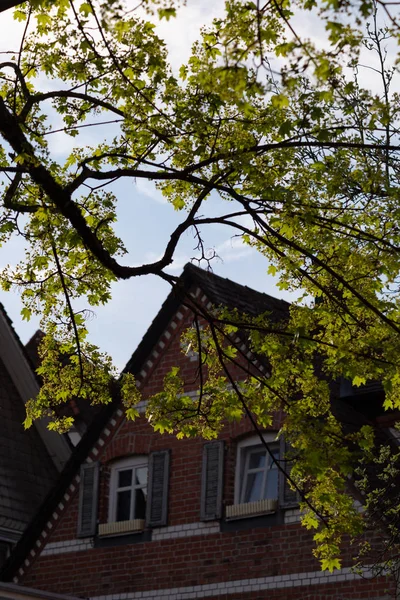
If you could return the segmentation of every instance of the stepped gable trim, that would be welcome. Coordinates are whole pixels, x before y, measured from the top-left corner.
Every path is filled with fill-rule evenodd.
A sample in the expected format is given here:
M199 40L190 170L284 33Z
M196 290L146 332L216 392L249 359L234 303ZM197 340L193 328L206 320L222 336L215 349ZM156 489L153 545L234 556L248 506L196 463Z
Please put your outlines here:
M147 358L141 366L142 367L140 371L136 373L136 381L139 388L143 386L157 366L164 351L165 352L172 341L177 330L180 326L185 314L189 309L183 305L179 310L177 310L165 329L154 346Z
M174 333L188 308L181 304L189 292L196 299L203 293L199 300L201 305L208 309L223 304L251 314L277 310L282 316L288 314L289 304L208 272L187 263L175 287L171 291L123 371L133 373L141 387L152 371L161 354ZM113 391L113 401L98 413L68 461L55 488L51 490L0 572L0 580L17 582L34 560L41 552L56 523L76 492L79 482L79 468L82 463L95 461L106 444L125 418L120 406L120 400L117 387ZM243 342L240 337L236 337L235 343ZM247 351L249 359L253 355Z
M171 302L171 309L172 307L176 310L170 316L170 312L166 313L165 317L169 317L167 324L155 342L146 358L140 363L141 356L130 361L124 371L134 372L136 379L139 388L143 386L156 368L163 353L167 352L169 346L174 338L182 328L182 322L186 314L190 311L190 307L184 305L179 301L176 307ZM208 299L206 295L202 294L202 290L197 287L190 292L190 296L196 299L200 305L209 310L213 305ZM145 345L146 349L150 344L148 341ZM127 369L129 365L132 370Z

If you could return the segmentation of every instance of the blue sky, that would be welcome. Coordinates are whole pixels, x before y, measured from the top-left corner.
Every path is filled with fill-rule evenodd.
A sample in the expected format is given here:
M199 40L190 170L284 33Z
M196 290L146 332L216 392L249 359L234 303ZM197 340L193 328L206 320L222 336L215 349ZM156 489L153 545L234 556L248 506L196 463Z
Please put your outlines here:
M88 325L92 341L112 356L118 369L124 366L150 324L170 290L170 285L155 276L146 276L125 281L114 283L112 300L105 306L95 309ZM135 188L130 190L125 185L121 193L120 219L116 229L127 245L131 262L135 264L154 260L162 251L171 231L181 215L176 213L170 205ZM215 250L220 257L213 260L213 269L215 273L277 297L290 298L290 294L281 292L276 286L274 278L267 274L268 262L253 249L243 246L238 238L232 238L232 233L221 226L215 226L204 232L207 247ZM21 305L17 290L8 293L0 292L0 298L13 322L16 330L25 344L38 327L38 320L34 318L30 322L23 321L20 315ZM177 249L176 258L169 271L175 275L180 274L184 264L197 254L193 249L197 243L189 232L183 238ZM0 248L0 261L2 265L9 263L14 264L23 254L23 249L18 240L14 240L8 247Z
M88 324L91 340L112 356L118 369L122 369L147 329L170 290L169 285L155 276L146 276L141 278L116 283L113 287L113 299L107 306L96 309ZM136 183L120 183L113 187L119 198L119 219L117 231L127 245L129 264L139 264L155 260L161 253L171 232L183 216L166 203L153 184L141 180ZM238 238L232 238L233 233L221 226L213 226L203 233L206 247L215 250L220 257L213 260L213 268L215 273L275 296L290 299L289 294L285 294L276 288L274 279L266 273L269 263L255 251L244 246ZM166 40L173 69L178 70L180 66L189 56L191 45L198 35L200 26L211 22L212 18L222 14L223 4L222 0L188 0L188 7L182 8L177 19L161 22L158 26L159 35ZM7 293L0 292L0 300L4 305L22 341L27 342L38 326L38 319L34 318L30 322L22 321L20 313L21 307L18 290ZM0 50L9 50L17 47L21 26L12 19L12 13L0 14L1 35ZM194 237L189 233L183 237L169 272L178 275L187 261L196 254ZM20 240L14 239L12 243L0 249L0 267L16 264L23 255L23 246ZM73 139L54 135L51 140L54 152L60 158L68 153L65 142L73 144ZM82 137L82 143L90 145L96 135L91 129L86 129ZM217 211L221 201L214 197L209 200L212 211Z

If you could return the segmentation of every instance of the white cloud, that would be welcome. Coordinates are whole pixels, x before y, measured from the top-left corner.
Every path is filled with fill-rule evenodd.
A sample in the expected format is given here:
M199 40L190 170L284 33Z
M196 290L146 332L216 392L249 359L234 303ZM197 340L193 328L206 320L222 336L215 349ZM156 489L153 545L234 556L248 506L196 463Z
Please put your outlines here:
M238 260L244 257L247 257L254 252L254 249L243 242L242 238L239 236L234 236L220 244L215 249L216 254L225 262L233 262Z
M14 20L12 10L8 10L1 14L1 29L0 48L0 52L7 52L11 51L16 52L19 50L20 40L24 29L25 23ZM6 59L3 53L0 57L1 62L8 59Z
M182 64L186 63L190 55L192 44L200 37L200 28L205 25L210 25L214 18L222 16L224 12L224 0L189 0L186 6L179 8L176 18L172 18L168 22L164 19L157 22L156 29L157 33L167 44L171 66L176 73Z
M157 202L163 204L167 204L168 202L161 192L157 188L155 182L149 180L141 179L136 179L136 185L139 192Z

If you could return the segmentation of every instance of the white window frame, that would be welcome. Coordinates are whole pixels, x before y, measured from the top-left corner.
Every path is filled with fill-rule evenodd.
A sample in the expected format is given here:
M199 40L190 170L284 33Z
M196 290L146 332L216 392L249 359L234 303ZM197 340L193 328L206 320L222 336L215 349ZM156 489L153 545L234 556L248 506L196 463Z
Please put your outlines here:
M239 442L237 446L235 476L235 490L234 499L235 505L245 504L242 500L245 488L246 475L245 468L248 455L246 452L247 449L258 446L262 447L262 443L258 435L252 435L254 436L247 437ZM263 439L268 445L275 446L279 449L280 447L276 432L268 432L263 434ZM278 501L278 496L279 490L277 490L277 496L276 500Z
M118 474L120 470L135 469L140 467L144 467L148 468L149 463L147 455L142 455L140 456L132 456L119 460L112 465L109 490L109 505L108 522L116 523L117 501L117 493L120 488L118 486ZM138 488L143 488L143 486L136 486L132 480L132 485L126 488L127 489L134 490ZM132 494L131 499L131 511L135 501L135 494ZM148 481L147 479L146 490L146 497L147 499ZM135 519L134 515L131 514L129 520Z

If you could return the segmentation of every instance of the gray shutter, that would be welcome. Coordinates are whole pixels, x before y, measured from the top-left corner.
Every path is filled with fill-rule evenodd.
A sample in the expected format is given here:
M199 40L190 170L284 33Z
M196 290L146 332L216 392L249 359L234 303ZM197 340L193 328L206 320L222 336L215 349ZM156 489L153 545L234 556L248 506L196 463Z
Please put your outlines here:
M150 454L149 459L148 492L146 514L146 524L151 527L163 526L167 524L168 502L169 474L170 453L168 449L164 451L157 451Z
M279 500L280 506L285 508L294 507L299 504L299 495L296 490L292 490L285 475L280 470L279 475ZM290 451L290 446L283 436L280 439L280 456L281 464L285 472L289 475L292 467L292 460L286 460L286 456Z
M224 444L222 440L205 444L203 448L202 476L201 489L201 504L200 517L202 521L212 520L221 518L222 514L223 471L224 455Z
M81 465L80 476L79 504L78 523L78 529L77 533L78 537L86 537L96 535L97 523L98 493L99 483L99 472L100 462L94 462L92 463L86 463Z

